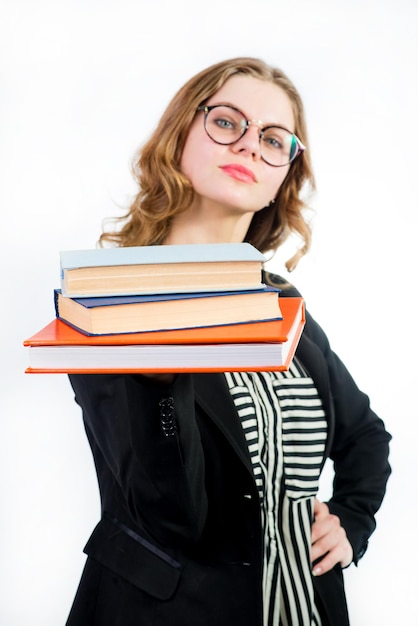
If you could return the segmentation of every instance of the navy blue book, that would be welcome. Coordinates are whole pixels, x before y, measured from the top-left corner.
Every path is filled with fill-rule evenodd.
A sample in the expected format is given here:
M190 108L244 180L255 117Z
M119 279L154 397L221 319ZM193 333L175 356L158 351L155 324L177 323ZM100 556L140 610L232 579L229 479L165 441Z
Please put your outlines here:
M62 294L60 288L54 291L56 317L87 335L102 335L203 327L264 321L282 319L279 303L279 289L264 285L259 289L232 291L186 293L80 298L71 298Z

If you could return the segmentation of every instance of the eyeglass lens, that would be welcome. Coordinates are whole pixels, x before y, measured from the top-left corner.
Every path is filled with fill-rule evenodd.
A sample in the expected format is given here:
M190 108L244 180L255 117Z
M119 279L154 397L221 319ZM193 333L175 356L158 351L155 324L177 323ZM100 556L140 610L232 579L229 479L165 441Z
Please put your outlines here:
M248 122L244 115L239 111L229 106L223 105L215 106L206 113L205 126L206 131L210 138L217 143L227 145L238 141L248 128ZM284 129L277 126L271 126L260 129L260 153L263 159L268 163L275 166L281 166L290 163L298 153L298 143L295 135Z

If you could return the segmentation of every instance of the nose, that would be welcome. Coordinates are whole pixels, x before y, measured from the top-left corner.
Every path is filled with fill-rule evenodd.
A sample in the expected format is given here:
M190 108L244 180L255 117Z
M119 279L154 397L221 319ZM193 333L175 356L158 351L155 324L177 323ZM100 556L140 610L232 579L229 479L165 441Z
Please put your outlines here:
M237 142L231 145L231 149L236 153L247 153L254 158L260 158L260 131L257 125L251 123L246 131Z

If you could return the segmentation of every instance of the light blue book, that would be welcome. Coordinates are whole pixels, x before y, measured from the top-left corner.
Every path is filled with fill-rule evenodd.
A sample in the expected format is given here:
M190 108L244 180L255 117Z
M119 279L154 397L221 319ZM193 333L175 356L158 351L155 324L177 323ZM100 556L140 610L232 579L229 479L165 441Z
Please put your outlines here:
M249 243L216 243L212 244L196 244L145 246L60 251L61 287L63 295L73 297L88 297L161 293L255 289L261 288L261 268L267 258Z

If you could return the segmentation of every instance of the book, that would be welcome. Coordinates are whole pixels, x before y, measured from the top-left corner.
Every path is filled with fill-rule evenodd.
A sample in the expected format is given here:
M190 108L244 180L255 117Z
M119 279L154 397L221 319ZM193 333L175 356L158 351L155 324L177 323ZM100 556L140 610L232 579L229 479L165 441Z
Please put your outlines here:
M29 363L26 373L95 373L210 372L235 371L278 371L288 369L303 330L305 319L303 298L285 298L280 302L284 319L233 325L220 325L212 327L100 336L87 336L57 318L23 342L28 351Z
M60 251L61 287L63 295L73 297L146 294L151 293L165 293L197 291L228 291L261 288L261 272L265 257L249 243L220 243L216 244L193 244L144 246Z
M59 289L54 291L54 297L56 316L86 334L112 334L209 326L221 324L231 324L280 318L279 295L280 290L269 286L265 286L261 289L236 292L203 292L195 293L77 298L64 297Z

